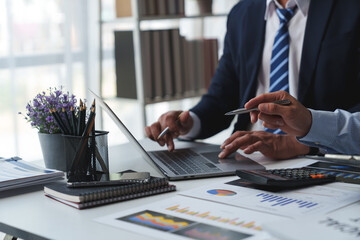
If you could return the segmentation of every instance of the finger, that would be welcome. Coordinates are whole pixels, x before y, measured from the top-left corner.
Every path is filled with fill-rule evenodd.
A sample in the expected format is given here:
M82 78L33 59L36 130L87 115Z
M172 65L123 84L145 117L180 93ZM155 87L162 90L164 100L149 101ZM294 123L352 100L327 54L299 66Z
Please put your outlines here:
M193 120L191 116L189 111L183 111L179 116L179 120L178 122L180 126L179 132L180 130L180 134L185 134L192 128L193 124Z
M163 138L159 138L158 140L158 136L160 135L161 131L161 126L159 122L156 122L152 124L150 128L151 134L153 136L154 140L158 142L160 144L158 145L164 146L165 142L164 142Z
M269 102L286 99L289 94L287 92L283 91L277 91L279 92L267 93L266 93L252 99L245 104L245 108L252 108L257 106L261 103Z
M180 113L178 117L181 124L185 124L190 116L190 112L188 111L184 111Z
M246 146L250 144L253 144L253 142L258 140L259 139L255 136L250 133L252 132L248 132L248 134L246 134L240 137L238 137L232 141L232 142L225 146L225 149L233 152L240 148L241 149L243 149L245 145Z
M235 139L242 136L247 133L249 132L246 131L237 131L231 135L228 139L226 139L220 147L220 148L224 149L227 145L232 143Z
M278 126L275 128L277 128L281 127L285 125L285 123L281 117L277 115L270 115L262 113L260 113L258 117L259 117L259 119L263 120L264 123L268 125Z
M243 150L245 154L250 154L255 152L258 151L262 152L266 146L264 145L262 141L258 141L248 146Z
M253 142L258 140L258 138L257 137L252 135L251 132L241 131L239 131L235 133L231 136L237 136L234 140L225 146L223 150L219 155L219 158L223 158L234 152L236 152L238 149L242 149L246 148L249 144L253 144Z
M286 113L289 108L289 106L285 106L273 103L262 103L258 105L258 108L260 112L265 114L272 115L277 115L281 116L285 113Z
M252 125L253 124L257 122L258 118L258 116L259 112L257 111L254 111L250 112L250 117Z
M168 151L171 152L173 151L175 146L174 145L173 139L170 134L166 134L168 135L164 136L166 142L167 148L168 146Z
M146 126L145 129L146 136L152 140L156 140L155 139L152 134L151 132L151 128L148 126Z
M177 135L180 129L179 118L181 111L175 111L170 114L165 115L165 119L163 121L165 126L169 127L169 131L172 133L177 133Z
M227 156L235 152L237 150L225 149L217 156L221 159L226 158Z

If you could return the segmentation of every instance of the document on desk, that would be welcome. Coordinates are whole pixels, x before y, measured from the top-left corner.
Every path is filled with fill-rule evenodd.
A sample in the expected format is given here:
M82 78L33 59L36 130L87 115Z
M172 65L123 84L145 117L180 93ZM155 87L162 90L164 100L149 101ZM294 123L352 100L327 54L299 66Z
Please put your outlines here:
M340 240L360 239L360 201L347 207L338 210L327 215L308 217L287 221L277 221L265 223L264 226L265 230L274 236L280 239L293 240L313 239L314 237L329 240Z
M324 185L313 186L289 191L271 192L241 186L240 180L236 180L228 183L216 184L193 189L178 193L181 195L225 204L238 207L251 209L293 218L316 214L325 214L329 212L343 207L360 200L360 189L355 190L345 188L348 184L336 182Z
M283 220L287 218L230 206L182 196L176 196L162 201L116 213L102 217L94 219L95 221L115 227L143 234L146 236L153 236L157 239L220 239L236 240L245 239L267 239L271 238L266 232L262 231L261 225L268 222Z
M6 159L0 159L0 191L8 190L9 189L27 186L38 184L46 183L63 178L64 174L63 172L55 170L43 168L29 162L27 162L17 157Z

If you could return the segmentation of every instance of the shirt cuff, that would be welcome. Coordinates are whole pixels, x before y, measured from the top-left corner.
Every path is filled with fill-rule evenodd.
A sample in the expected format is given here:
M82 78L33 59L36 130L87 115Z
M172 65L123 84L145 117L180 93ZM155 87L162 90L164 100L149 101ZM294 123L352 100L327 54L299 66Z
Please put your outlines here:
M309 109L311 113L312 117L312 124L308 134L303 137L297 139L302 143L307 145L316 147L324 149L331 152L333 150L327 146L332 146L332 145L336 138L336 134L330 130L337 127L337 123L336 116L332 112L324 111L317 111Z
M196 138L199 134L201 129L201 122L198 116L194 113L190 111L190 117L192 117L193 121L193 126L192 128L187 134L183 135L180 136L179 139L186 140L192 140Z

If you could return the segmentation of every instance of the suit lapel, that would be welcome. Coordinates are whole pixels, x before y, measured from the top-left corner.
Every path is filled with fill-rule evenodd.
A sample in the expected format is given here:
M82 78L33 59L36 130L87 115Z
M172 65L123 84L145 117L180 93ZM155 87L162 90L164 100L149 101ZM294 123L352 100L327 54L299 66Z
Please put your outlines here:
M298 99L301 103L303 101L312 80L316 66L321 45L322 40L326 30L326 26L329 18L334 0L311 0L310 4L303 45L300 70L299 74Z
M256 92L258 70L261 63L264 42L265 30L265 22L264 17L266 5L266 0L258 0L256 1L252 1L247 12L248 16L246 19L248 19L245 32L243 33L247 39L246 43L245 60L246 64L247 78L244 82L248 82L246 86L251 86L243 88L246 89L242 98L242 101L247 101L249 98L254 96Z

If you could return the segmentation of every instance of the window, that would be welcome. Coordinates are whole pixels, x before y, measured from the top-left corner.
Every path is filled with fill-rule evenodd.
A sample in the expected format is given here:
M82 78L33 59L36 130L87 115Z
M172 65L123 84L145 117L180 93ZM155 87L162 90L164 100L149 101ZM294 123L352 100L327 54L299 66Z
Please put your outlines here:
M18 155L27 160L42 159L41 152L36 129L32 129L18 112L25 112L25 106L36 94L49 88L62 86L79 98L86 98L86 89L90 86L96 85L98 78L88 78L94 68L88 68L92 58L96 60L98 48L90 48L91 43L96 42L89 31L97 28L96 14L90 15L91 9L96 9L98 1L76 0L1 0L0 5L0 116L1 121L0 130L0 156L7 157Z

